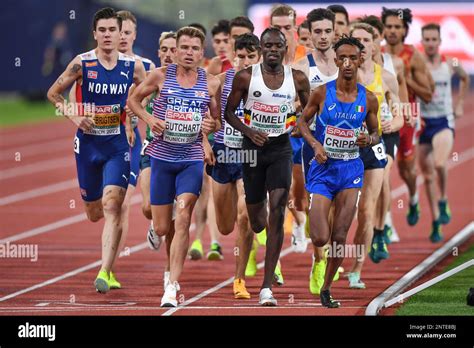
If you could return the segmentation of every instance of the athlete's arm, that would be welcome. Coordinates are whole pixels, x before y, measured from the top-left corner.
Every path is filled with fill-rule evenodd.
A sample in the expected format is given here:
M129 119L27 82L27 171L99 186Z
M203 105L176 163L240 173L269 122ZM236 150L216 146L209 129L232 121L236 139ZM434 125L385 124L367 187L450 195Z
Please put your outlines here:
M448 58L449 66L452 67L453 71L460 79L459 90L459 94L457 100L454 104L454 114L456 118L461 117L464 112L464 99L467 94L470 83L470 77L466 72L457 58L456 59L452 58Z
M141 60L136 60L134 68L133 81L135 85L136 86L137 86L144 81L147 75L145 68Z
M208 66L207 67L207 73L213 75L217 75L221 73L222 67L222 59L221 61L220 57L216 56L211 59Z
M431 102L432 98L432 94L434 90L434 84L432 78L430 79L431 75L420 53L415 50L411 60L411 68L412 72L408 74L406 81L408 87L412 88L416 95L420 98L426 103Z
M376 145L380 142L380 138L378 134L378 119L377 115L379 106L378 101L374 94L366 89L366 96L367 104L366 102L368 108L366 118L365 120L369 134L363 133L360 134L357 139L356 144L361 147L371 146Z
M309 67L308 60L306 56L303 57L299 59L291 65L292 68L296 70L302 71L308 78L309 74Z
M393 119L390 121L382 120L381 123L383 133L390 133L395 132L402 128L404 123L404 120L400 112L401 111L399 95L398 83L396 78L387 70L383 70L383 75L382 75L384 87L385 95L386 102L388 103Z
M138 87L133 92L129 97L127 101L127 105L135 115L148 124L151 129L154 133L161 134L164 130L166 125L165 121L157 119L147 112L145 108L141 103L143 99L155 91L159 92L160 83L164 82L166 68L159 68L152 71Z
M303 110L302 114L297 121L298 127L303 137L309 145L313 148L317 162L321 164L326 162L327 156L325 151L321 143L315 139L310 130L308 124L314 117L318 117L321 110L321 105L324 101L326 93L326 85L321 85L323 86L318 87L312 92L306 105Z
M221 128L221 116L220 118L221 108L220 104L221 100L221 84L219 79L214 76L207 74L208 85L208 89L210 98L209 111L210 117L207 117L207 113L202 123L202 131L205 136L210 133L215 132Z
M225 120L234 128L250 139L258 146L263 146L268 137L265 133L256 131L245 125L235 114L236 110L240 104L241 100L246 100L252 72L251 67L237 72L234 78L231 91L228 98L224 116Z
M302 71L293 69L293 74L295 85L296 91L299 98L300 106L301 104L301 109L304 109L308 101L310 90L310 86L309 81L305 74Z

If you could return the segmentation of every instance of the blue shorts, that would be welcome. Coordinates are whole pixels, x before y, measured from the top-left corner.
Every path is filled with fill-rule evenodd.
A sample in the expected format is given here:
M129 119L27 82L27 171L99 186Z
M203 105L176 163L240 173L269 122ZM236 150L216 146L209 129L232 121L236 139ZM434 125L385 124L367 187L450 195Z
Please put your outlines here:
M331 200L340 192L347 189L356 188L361 188L363 185L364 169L362 160L359 158L347 161L343 160L334 160L328 159L325 164L319 164L316 160L312 161L307 177L307 181L305 187L308 192L314 194L319 194L324 196Z
M384 169L388 161L387 156L385 152L385 145L382 138L381 143L375 146L371 147L361 147L359 150L361 160L362 159L364 167L364 170L379 169Z
M445 129L450 129L454 132L454 128L450 125L447 117L441 117L443 118L432 119L424 118L425 126L422 131L419 140L419 144L432 144L432 140L435 135Z
M109 185L119 186L126 189L129 183L130 169L130 159L129 146L126 139L124 127L121 127L121 135L107 136L108 139L99 139L103 137L85 134L79 130L76 135L74 147L78 179L82 199L87 202L95 201L101 198L103 194L103 188Z
M301 152L302 162L305 180L306 182L307 180L307 176L309 172L311 162L314 158L314 151L310 145L305 141L304 141L302 145Z
M175 198L184 193L192 193L199 197L203 179L203 161L193 161L171 162L156 159L151 157L151 167L150 190L151 205L163 205L172 204Z
M150 168L151 166L151 157L149 155L145 154L146 155L141 155L140 164L140 170L142 171L147 168Z
M233 183L242 178L242 163L236 163L235 161L232 163L226 163L233 159L239 159L238 153L242 149L231 148L221 143L214 143L213 147L213 151L216 158L216 162L214 166L206 165L206 173L213 178L212 179L218 183L222 184ZM223 154L227 154L226 153L230 156L227 158L223 158ZM219 160L224 160L220 163Z
M135 134L135 141L134 145L130 150L131 159L130 160L130 177L129 184L135 186L137 185L137 182L140 170L140 166L141 156L140 154L142 145L141 138L138 128L137 126L134 130Z
M291 137L290 135L290 140L293 151L293 163L296 164L302 164L301 150L303 144L304 138L299 138Z

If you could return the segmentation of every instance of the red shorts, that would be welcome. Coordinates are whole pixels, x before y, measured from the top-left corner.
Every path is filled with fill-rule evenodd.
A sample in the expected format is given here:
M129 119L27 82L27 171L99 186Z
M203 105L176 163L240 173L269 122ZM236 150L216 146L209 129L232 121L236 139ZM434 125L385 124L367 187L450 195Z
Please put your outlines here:
M400 142L398 151L397 155L399 160L405 160L410 158L414 155L415 151L415 128L409 126L405 124L399 131L400 137Z

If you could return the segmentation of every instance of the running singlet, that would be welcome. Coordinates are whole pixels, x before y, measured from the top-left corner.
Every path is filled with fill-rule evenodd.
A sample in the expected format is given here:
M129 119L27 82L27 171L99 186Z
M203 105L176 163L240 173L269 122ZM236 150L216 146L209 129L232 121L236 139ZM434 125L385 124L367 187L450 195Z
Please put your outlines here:
M233 68L228 70L225 75L225 80L222 88L221 103L221 118L222 126L216 134L214 139L215 143L220 143L232 148L241 148L242 144L243 136L241 132L235 129L229 124L225 120L224 116L227 103L228 97L232 89L232 83L236 72ZM244 120L243 113L243 105L242 100L240 104L236 110L236 114L243 123Z
M201 125L203 119L207 113L210 101L210 97L208 93L208 89L206 73L204 69L198 67L198 75L196 84L190 88L184 88L180 86L176 78L177 70L177 64L170 64L167 68L166 77L161 90L159 98L154 98L153 109L153 116L165 121L167 127L161 135L153 134L153 139L150 144L146 149L145 153L156 159L173 162L180 161L198 161L204 159L202 140Z
M228 58L225 56L219 56L221 60L222 63L221 68L221 73L225 72L232 68L232 65Z
M317 66L313 56L310 52L307 56L307 57L309 64L309 74L308 78L310 83L310 87L311 91L322 85L327 83L327 82L335 80L338 76L338 71L337 69L336 73L330 76L325 75L321 72Z
M113 69L109 70L102 66L96 55L95 50L90 51L79 55L82 63L82 85L76 84L76 101L84 106L83 114L93 114L94 125L90 131L83 131L79 128L77 132L101 137L100 139L106 142L115 136L125 132L122 122L125 118L125 114L124 109L128 95L128 91L133 82L133 77L135 65L135 58L119 53L117 63Z
M385 100L385 96L383 88L382 71L382 67L374 62L374 78L372 82L366 86L367 90L371 91L376 96L378 103L378 110L377 114L378 124L378 135L382 135L381 118L381 109L382 105Z
M329 159L336 160L347 160L354 159L359 157L359 146L356 145L356 140L367 114L366 97L366 88L357 82L357 96L355 101L351 103L342 102L337 99L336 92L336 81L331 81L326 84L326 95L324 104L321 113L316 118L316 129L314 133L316 140L322 144Z
M384 99L380 107L380 116L381 120L391 121L393 119L393 115L392 114L389 106L384 97ZM396 78L398 77L397 76L391 55L387 53L383 53L383 63L384 61L383 69L384 69L390 72Z
M284 64L284 79L280 88L276 90L271 90L265 85L262 74L260 64L256 64L252 66L252 75L249 87L248 95L244 110L244 120L246 125L255 130L265 133L270 137L275 137L292 131L296 124L295 102L296 92L291 67Z
M418 99L423 117L427 119L444 118L448 118L448 121L453 122L453 113L451 89L451 74L448 63L445 56L441 56L441 64L435 69L431 71L431 74L435 83L435 89L431 103L425 103L420 99Z

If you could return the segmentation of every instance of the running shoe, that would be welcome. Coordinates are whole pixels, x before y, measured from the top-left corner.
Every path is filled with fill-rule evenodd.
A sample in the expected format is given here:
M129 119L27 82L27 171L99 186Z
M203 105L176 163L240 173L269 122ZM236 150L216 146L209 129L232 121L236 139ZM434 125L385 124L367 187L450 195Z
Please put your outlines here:
M169 283L166 288L163 296L161 300L161 307L177 307L177 298L176 300L178 288L178 283L174 281L174 285L173 283Z
M354 289L364 289L366 288L365 284L361 281L360 276L360 272L350 272L348 275L349 284L349 288Z
M312 255L312 267L310 275L310 281L309 283L310 293L314 295L319 295L322 287L324 283L325 274L326 270L326 260L322 260L318 262L315 261L314 255Z
M148 245L151 250L158 251L160 248L165 237L161 237L156 234L153 228L153 222L151 222L147 233L147 241Z
M281 286L284 284L284 281L281 269L281 264L279 260L275 268L274 277L274 283L276 283L276 285Z
M190 249L188 253L189 258L192 260L198 260L202 258L203 254L203 249L202 244L200 239L196 239L192 244Z
M330 290L323 290L320 295L321 303L324 307L331 308L339 308L340 306L340 302L333 300L333 299L330 293Z
M115 275L111 270L110 272L109 281L109 285L110 289L121 289L121 283L116 279Z
M170 282L170 272L165 270L163 280L164 288L165 290L167 286Z
M308 243L305 234L305 226L304 224L300 225L297 225L296 222L293 222L292 237L292 241L293 251L296 253L304 253L306 252Z
M383 234L383 238L385 242L387 245L392 243L391 237L393 233L393 231L390 226L386 225L384 225Z
M259 244L259 245L264 246L266 245L267 236L267 232L265 227L261 232L256 234L257 240Z
M213 243L212 243L209 251L207 254L207 259L211 261L219 261L224 259L224 258L220 244L216 242L215 242Z
M273 297L272 290L268 288L265 288L261 289L259 297L259 304L263 306L277 306L277 300Z
M439 223L444 225L449 223L451 219L451 213L447 200L440 200L438 203L440 214L439 219Z
M96 279L95 280L94 284L97 292L106 294L110 289L109 284L109 277L108 273L104 270L101 270L98 274Z
M397 232L395 227L394 226L386 225L387 226L390 228L391 232L390 237L389 237L391 242L393 243L397 243L400 242L400 238Z
M245 275L247 277L252 277L256 275L257 271L257 265L256 256L258 248L258 243L255 241L253 241L253 245L249 255L249 258L246 266Z
M251 298L250 294L247 290L245 284L245 280L239 278L234 280L233 284L233 288L234 298L237 299L249 299Z
M443 235L441 229L441 224L439 221L435 220L432 224L432 229L430 237L431 242L436 243L441 242L443 239Z
M418 201L415 205L409 204L409 210L407 216L407 221L410 226L412 226L416 225L420 217L420 207Z
M373 238L371 245L369 247L370 249L368 255L370 258L374 263L378 263L381 261L377 254L376 250L377 250L378 237L379 237L378 235L374 235Z

